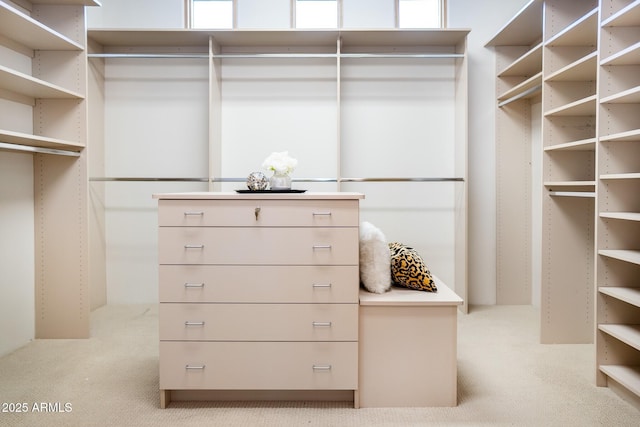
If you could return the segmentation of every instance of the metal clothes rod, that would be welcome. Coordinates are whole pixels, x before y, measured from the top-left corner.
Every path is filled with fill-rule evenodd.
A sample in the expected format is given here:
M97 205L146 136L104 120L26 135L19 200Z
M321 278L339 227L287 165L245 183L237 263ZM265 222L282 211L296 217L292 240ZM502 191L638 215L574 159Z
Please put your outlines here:
M338 58L418 58L435 59L464 58L463 54L411 53L343 53L339 54L335 53L255 53L247 54L240 53L236 54L214 54L210 57L214 59L239 58ZM208 59L209 54L175 54L153 53L91 53L86 55L89 58L127 58L158 59L187 59L191 58Z
M161 177L90 177L88 181L95 182L209 182L209 178L183 178Z
M502 107L510 103L526 97L541 90L542 89L542 85L537 85L519 94L509 98L499 103L498 102L498 107Z
M73 151L57 149L40 147L31 146L19 144L13 144L0 142L0 149L5 149L15 151L22 151L41 154L46 154L59 155L73 157L79 157L81 153Z
M155 54L133 53L92 53L87 55L88 58L159 58L180 59L191 58L208 59L210 55L206 54Z
M414 178L318 178L293 178L292 182L386 182L465 182L465 179L461 177L418 177ZM90 177L88 181L97 182L210 182L246 182L246 178L183 178L161 177Z
M339 182L464 182L464 178L460 177L417 177L413 178L341 178Z

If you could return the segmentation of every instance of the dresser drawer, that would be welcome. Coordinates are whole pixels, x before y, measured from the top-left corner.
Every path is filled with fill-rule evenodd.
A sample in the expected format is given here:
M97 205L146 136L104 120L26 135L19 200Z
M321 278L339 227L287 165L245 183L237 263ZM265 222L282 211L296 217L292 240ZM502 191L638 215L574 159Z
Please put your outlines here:
M160 342L160 389L225 389L248 390L263 389L284 390L307 389L325 390L336 389L353 390L358 388L358 373L357 358L358 344L353 342Z
M358 265L359 259L358 236L358 228L323 228L319 227L297 228L199 227L159 227L159 264L215 264L238 265L247 264L314 265Z
M308 303L358 303L358 290L359 273L358 266L262 266L252 265L240 266L218 265L160 265L159 270L159 294L160 302L203 302Z
M359 226L358 200L263 200L159 200L159 226L244 226L256 227L265 226L316 226L320 227L345 226Z
M160 340L275 341L358 341L358 304L229 304L197 303L161 303L159 307L159 320Z

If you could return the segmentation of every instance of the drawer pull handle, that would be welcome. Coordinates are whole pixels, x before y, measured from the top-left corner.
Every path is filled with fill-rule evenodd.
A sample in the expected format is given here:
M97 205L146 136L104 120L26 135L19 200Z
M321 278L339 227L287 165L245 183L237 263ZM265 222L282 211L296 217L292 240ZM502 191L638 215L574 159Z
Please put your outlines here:
M260 207L256 207L255 210L255 218L257 222L259 218L259 216L261 209Z
M185 283L184 286L186 288L204 288L205 284L203 283Z
M330 245L313 245L313 248L314 250L319 249L329 249L329 250L333 247Z
M315 364L312 366L313 370L320 371L330 371L332 367L332 365L315 365Z
M205 324L205 322L203 321L196 322L190 321L185 321L185 325L186 327L193 326L204 326Z
M323 322L313 321L312 324L315 327L331 327L332 323L333 322Z
M185 213L184 211L184 216L203 216L204 214L204 212L202 211L186 211Z
M331 288L332 286L332 284L331 283L323 284L319 284L315 283L311 286L314 288Z
M206 366L207 365L191 365L187 364L186 366L185 364L185 369L188 370L204 370Z
M315 216L330 216L333 214L330 211L328 212L313 212L312 215Z
M183 246L185 247L183 248L188 249L203 249L204 247L204 245L203 244L197 245L188 244Z

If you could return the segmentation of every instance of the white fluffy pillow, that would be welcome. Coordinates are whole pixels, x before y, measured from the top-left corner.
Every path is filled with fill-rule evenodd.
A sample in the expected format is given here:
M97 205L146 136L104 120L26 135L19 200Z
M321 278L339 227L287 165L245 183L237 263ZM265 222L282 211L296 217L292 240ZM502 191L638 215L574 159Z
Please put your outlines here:
M360 223L359 236L360 279L366 290L375 293L385 293L391 286L390 263L390 250L384 234L376 227L367 221Z

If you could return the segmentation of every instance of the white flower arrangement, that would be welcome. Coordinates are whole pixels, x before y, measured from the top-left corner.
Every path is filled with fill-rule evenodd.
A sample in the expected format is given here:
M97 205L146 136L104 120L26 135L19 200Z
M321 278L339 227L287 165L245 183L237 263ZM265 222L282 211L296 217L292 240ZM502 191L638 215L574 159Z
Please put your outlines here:
M297 164L297 160L289 156L288 151L282 152L274 152L264 160L262 167L266 170L272 171L276 174L283 174L287 175L292 172L296 168Z

